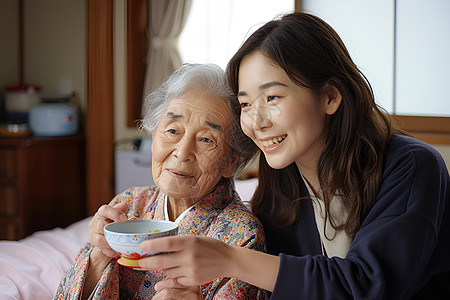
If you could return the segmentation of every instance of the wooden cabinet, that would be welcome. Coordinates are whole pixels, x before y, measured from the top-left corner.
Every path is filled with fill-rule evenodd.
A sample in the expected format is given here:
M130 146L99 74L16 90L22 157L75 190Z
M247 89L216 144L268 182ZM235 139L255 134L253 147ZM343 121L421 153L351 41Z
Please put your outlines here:
M36 231L68 226L72 223L86 216L85 211L85 149L83 136L75 135L76 136L54 137L0 138L0 239L18 240Z

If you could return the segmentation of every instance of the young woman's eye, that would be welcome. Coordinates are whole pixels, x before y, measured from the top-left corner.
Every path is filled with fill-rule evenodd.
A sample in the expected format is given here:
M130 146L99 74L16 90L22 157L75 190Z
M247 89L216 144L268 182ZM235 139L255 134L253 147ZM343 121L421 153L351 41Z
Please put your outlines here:
M241 109L244 109L250 106L250 104L246 102L242 102L241 104L240 102Z
M269 102L277 99L280 97L273 95L269 95L268 97L267 95L267 101Z

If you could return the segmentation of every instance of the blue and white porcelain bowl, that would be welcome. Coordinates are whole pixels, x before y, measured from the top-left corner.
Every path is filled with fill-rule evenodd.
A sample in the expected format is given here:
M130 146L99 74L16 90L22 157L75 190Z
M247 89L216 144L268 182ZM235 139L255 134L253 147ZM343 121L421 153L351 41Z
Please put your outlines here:
M129 267L139 268L138 261L143 257L158 254L154 252L145 252L140 249L140 244L147 239L152 239L167 236L178 235L178 224L174 222L154 219L136 219L134 220L129 220L123 223L114 222L106 225L104 228L104 233L106 240L112 249L117 252L120 253L121 257L118 261L119 264Z

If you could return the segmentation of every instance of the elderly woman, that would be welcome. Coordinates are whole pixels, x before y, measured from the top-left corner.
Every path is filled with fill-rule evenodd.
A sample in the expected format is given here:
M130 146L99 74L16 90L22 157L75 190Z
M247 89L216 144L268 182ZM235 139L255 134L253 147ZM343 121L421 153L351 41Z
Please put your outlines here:
M226 243L263 251L265 247L264 233L261 224L242 202L233 187L233 177L252 157L256 149L251 141L242 132L239 125L240 107L227 84L224 72L217 66L209 64L186 64L179 69L157 90L147 97L145 115L142 121L142 127L152 134L152 173L156 186L138 187L131 188L116 196L110 203L99 208L89 225L89 242L80 251L73 266L67 271L60 283L55 299L117 299L164 299L168 297L178 299L263 299L263 293L257 288L234 278L219 278L196 287L184 287L171 280L162 281L165 277L162 273L138 270L120 265L117 261L117 254L108 245L103 235L103 226L113 221L120 222L133 218L170 220L179 223L179 235L193 235L211 237Z

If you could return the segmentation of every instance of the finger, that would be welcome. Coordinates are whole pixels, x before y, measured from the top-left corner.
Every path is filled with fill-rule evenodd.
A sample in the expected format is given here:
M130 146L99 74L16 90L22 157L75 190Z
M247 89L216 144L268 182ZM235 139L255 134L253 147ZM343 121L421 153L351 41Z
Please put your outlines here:
M201 240L194 236L178 236L174 237L156 238L158 239L144 241L141 245L141 249L148 251L147 249L152 249L149 251L163 252L164 253L144 258L139 261L140 268L156 271L162 271L167 276L171 278L189 277L189 279L184 281L184 285L189 286L201 284L201 278L199 278L199 265L197 261L199 255L195 255L196 249L201 243ZM149 242L156 242L154 243L148 243Z
M125 213L128 209L128 204L124 202L123 203L119 203L113 206L107 205L102 205L99 209L96 214L96 216L102 219L105 219L109 221L121 222L125 222L127 219Z
M102 248L106 248L111 249L104 236L104 226L112 222L99 217L95 217L91 222L89 225L89 242L94 245Z
M139 260L139 266L144 269L149 270L158 271L162 271L171 268L176 267L176 265L174 262L179 259L175 259L177 258L175 257L180 255L176 253L168 253L164 254L165 253L146 257Z
M155 300L168 300L185 299L181 296L177 296L175 292L174 294L174 291L169 289L164 289L166 290L159 291L154 295L152 299Z
M112 221L99 215L95 215L94 217L89 224L89 231L92 232L99 234L103 234L104 230L103 231L104 226L112 222Z
M104 226L114 221L122 221L127 219L124 213L128 208L128 203L120 203L113 206L107 205L102 205L89 223L89 242L98 247L104 249L109 250L106 252L108 256L112 257L113 253L110 251L113 251L107 242L104 236Z
M94 247L89 257L90 261L90 263L98 263L103 261L109 263L113 257L109 255L105 255L104 251L101 249L97 247Z
M191 273L189 268L179 267L173 267L175 268L170 268L163 271L163 273L167 278L171 278L176 280L180 285L181 286L187 287L191 287L203 284L205 283L197 277L198 274L192 273Z
M204 298L202 294L199 285L190 287L183 286L174 282L172 283L168 283L169 287L156 289L157 291L156 295L152 299L156 300L179 299L188 300L186 299L193 300L199 300ZM171 285L176 287L170 287Z
M176 252L181 251L188 247L193 241L192 236L172 236L170 237L163 237L154 239L150 239L143 242L140 247L143 251L150 252Z
M176 279L179 283L180 285L189 286L195 286L200 285L203 283L193 281L191 278L187 278L186 276L182 276L184 277L179 277Z
M103 230L104 226L114 221L121 222L126 221L126 216L121 210L126 203L121 205L118 207L114 207L107 205L102 205L95 214L91 220L88 225L90 233L92 232L100 234L103 234Z
M192 270L186 267L182 267L161 268L152 263L152 260L141 259L138 264L141 266L141 270L151 270L161 272L169 279L175 279L179 284L178 289L200 285L204 283L200 278L198 278L197 274L191 272ZM167 261L166 266L173 260L169 258L165 261Z
M115 258L121 255L115 251L111 249L107 249L103 248L101 250L103 254L111 258Z
M123 213L125 214L128 210L129 206L128 203L124 202L120 202L122 203L118 203L113 206L114 208L118 209Z
M157 291L161 291L165 289L171 288L172 289L183 289L187 287L185 286L180 284L176 279L170 278L165 278L167 279L158 282L155 286L155 290Z
M93 245L99 248L104 249L108 249L112 250L112 249L107 242L106 239L102 233L91 233L89 236L89 242Z

